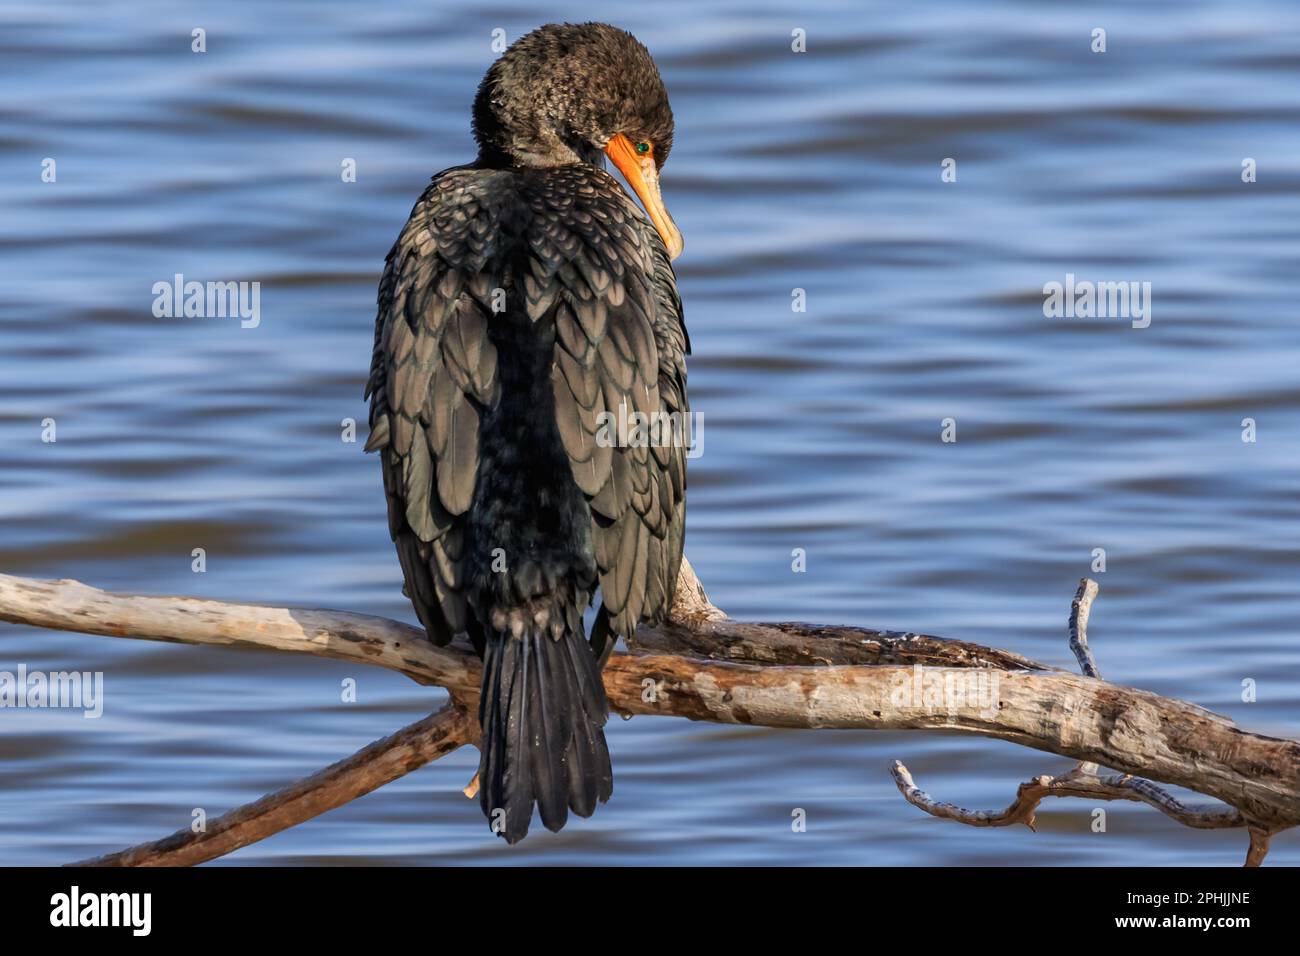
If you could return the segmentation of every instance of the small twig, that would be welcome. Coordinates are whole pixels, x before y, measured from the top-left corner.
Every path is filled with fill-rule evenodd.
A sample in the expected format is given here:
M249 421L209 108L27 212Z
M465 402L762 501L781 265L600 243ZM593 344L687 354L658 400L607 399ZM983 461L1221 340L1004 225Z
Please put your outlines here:
M1069 625L1069 646L1075 655L1084 676L1101 679L1100 672L1088 644L1087 627L1092 604L1099 590L1097 583L1091 579L1082 578L1072 604Z
M1250 827L1249 832L1250 841L1247 855L1243 867L1257 867L1261 865L1268 853L1271 836L1271 832L1260 828Z
M1046 789L1050 786L1051 778L1042 775L1020 785L1015 799L1006 809L993 811L966 809L951 803L938 801L916 785L909 771L901 761L895 760L891 768L891 773L902 795L908 802L933 816L955 820L970 826L983 827L998 827L1021 823L1034 830L1034 812Z
M932 815L979 827L1000 827L1022 822L1034 830L1035 811L1045 797L1074 797L1105 800L1125 800L1146 803L1187 826L1202 829L1234 828L1248 825L1238 810L1231 807L1189 807L1149 781L1123 774L1101 776L1076 768L1059 777L1041 775L1019 785L1015 800L1005 809L992 811L967 809L936 800L916 785L907 768L896 760L891 771L899 790L908 802Z
M481 785L479 772L476 771L474 775L466 786L462 788L462 792L467 799L473 799L478 796Z
M1100 680L1101 675L1095 659L1088 644L1087 630L1092 604L1100 588L1094 580L1082 578L1072 603L1068 627L1069 645L1076 658L1081 672L1085 676ZM1095 763L1082 762L1077 766L1085 773L1096 773L1098 768Z
M1257 866L1264 862L1264 857L1269 856L1269 840L1273 834L1267 830L1262 830L1258 827L1251 826L1251 847L1245 851L1245 861L1243 866Z

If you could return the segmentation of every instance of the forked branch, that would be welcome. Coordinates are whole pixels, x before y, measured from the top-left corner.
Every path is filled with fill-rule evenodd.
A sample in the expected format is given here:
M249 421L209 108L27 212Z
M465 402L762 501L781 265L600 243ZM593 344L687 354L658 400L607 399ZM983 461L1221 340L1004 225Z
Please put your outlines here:
M658 628L641 628L627 653L613 656L604 677L612 708L619 712L776 727L957 730L997 738L1081 761L1081 765L1059 779L1040 777L1023 785L1015 803L1004 811L974 812L938 803L917 789L900 763L894 775L908 801L936 815L984 826L1031 821L1038 802L1047 796L1140 800L1193 827L1248 826L1252 842L1248 863L1263 859L1269 834L1300 824L1300 742L1252 734L1194 704L1063 672L1008 651L913 633L789 623L735 623L710 602L685 560L670 621ZM0 621L116 637L292 651L382 666L451 692L454 704L328 769L214 821L203 835L181 831L171 837L89 862L111 865L184 864L209 860L345 803L473 739L480 666L467 646L433 647L416 628L392 620L343 612L262 607L188 598L115 595L71 581L43 581L0 575ZM1071 644L1085 672L1096 673L1085 633L1094 587L1081 587L1072 615ZM1186 787L1229 804L1223 809L1188 809L1151 781ZM1119 774L1098 776L1095 765L1105 765Z
M1045 797L1076 797L1103 801L1126 800L1146 803L1186 826L1203 829L1249 827L1250 841L1245 866L1259 866L1267 854L1270 831L1250 824L1240 811L1233 806L1188 807L1164 789L1151 781L1127 774L1098 775L1096 763L1083 761L1067 773L1056 777L1041 775L1019 785L1015 800L1005 809L993 811L971 810L936 800L917 786L904 763L895 760L891 772L900 791L908 802L932 815L979 827L998 827L1021 823L1033 830L1037 807ZM1100 589L1096 582L1086 578L1081 580L1073 602L1068 626L1069 644L1084 675L1101 680L1101 674L1088 643L1087 630L1092 604Z

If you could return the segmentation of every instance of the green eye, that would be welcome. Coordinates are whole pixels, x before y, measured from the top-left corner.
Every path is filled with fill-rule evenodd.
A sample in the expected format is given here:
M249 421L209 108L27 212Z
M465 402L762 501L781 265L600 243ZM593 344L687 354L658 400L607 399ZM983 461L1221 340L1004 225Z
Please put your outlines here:
M650 150L650 145L646 142L638 142L633 146L637 154L647 154Z

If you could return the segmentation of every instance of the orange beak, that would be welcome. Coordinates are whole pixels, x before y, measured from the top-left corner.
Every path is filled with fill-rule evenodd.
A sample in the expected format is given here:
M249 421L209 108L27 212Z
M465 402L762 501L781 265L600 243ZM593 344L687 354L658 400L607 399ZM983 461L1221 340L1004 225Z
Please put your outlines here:
M663 203L660 191L657 167L652 152L638 156L631 141L624 134L616 134L605 147L605 152L636 193L666 248L670 259L675 259L682 251L684 244L681 234Z

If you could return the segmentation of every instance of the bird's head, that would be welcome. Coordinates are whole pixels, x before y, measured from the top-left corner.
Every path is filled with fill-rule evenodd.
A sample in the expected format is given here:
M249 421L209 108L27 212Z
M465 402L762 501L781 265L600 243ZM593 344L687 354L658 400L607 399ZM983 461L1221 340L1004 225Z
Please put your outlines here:
M482 162L543 167L580 163L600 164L602 153L611 159L638 196L672 258L682 250L682 236L665 207L659 190L659 173L671 149L674 125L666 90L648 50L629 33L604 23L544 25L516 41L490 68L479 87L474 106L474 130Z

